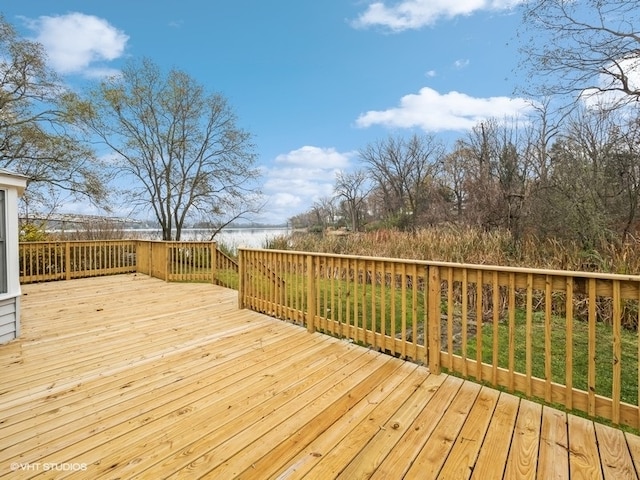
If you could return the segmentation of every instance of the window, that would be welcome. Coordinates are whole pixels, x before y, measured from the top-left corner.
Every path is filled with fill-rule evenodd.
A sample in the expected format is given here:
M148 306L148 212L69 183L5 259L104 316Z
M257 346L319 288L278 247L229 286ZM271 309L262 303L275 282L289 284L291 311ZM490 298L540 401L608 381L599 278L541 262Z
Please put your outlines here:
M7 293L8 274L7 269L6 235L6 191L0 189L0 293Z

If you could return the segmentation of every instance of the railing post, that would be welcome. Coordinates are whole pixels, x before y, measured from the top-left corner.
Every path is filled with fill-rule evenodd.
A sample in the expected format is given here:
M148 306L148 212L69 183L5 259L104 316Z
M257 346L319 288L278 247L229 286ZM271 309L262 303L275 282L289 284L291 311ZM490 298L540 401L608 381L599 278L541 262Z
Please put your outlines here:
M71 278L71 265L70 252L71 250L69 241L65 241L65 275L66 280L70 280Z
M245 281L244 274L245 276L244 253L242 248L238 248L237 254L238 256L238 309L244 309L245 307L244 299L245 295L244 288L245 290Z
M316 290L315 267L314 255L309 254L307 257L307 284L306 293L307 313L306 318L308 333L315 333L316 301Z
M427 319L429 340L428 355L428 366L432 374L440 375L441 371L440 359L441 341L440 311L441 289L440 275L439 266L428 266L429 290Z

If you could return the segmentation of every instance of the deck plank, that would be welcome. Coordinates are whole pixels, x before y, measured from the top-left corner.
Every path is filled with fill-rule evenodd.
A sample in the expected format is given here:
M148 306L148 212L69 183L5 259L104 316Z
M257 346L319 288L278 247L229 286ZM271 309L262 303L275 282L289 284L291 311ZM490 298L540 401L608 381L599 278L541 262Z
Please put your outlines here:
M448 478L465 479L470 478L497 403L500 393L490 388L482 388L468 416L460 433L457 438L445 464L439 474L440 478Z
M347 480L371 477L394 448L399 441L409 430L416 420L418 416L429 404L444 381L444 376L429 375L423 383L419 385L413 395L409 396L403 404L399 402L397 411L371 439L365 448L359 452L337 478Z
M526 400L521 400L514 433L512 438L511 447L505 472L505 478L530 479L536 479L538 454L540 435L542 406L536 403Z
M633 465L637 474L640 474L640 437L629 433L625 433L625 437L631 458L632 456Z
M410 427L397 443L395 448L384 460L370 478L381 480L397 477L404 478L412 464L414 459L419 454L437 426L440 419L450 407L453 400L463 385L463 381L456 377L448 377L437 390L433 398L425 407Z
M594 424L586 419L571 415L568 418L568 429L570 464L570 478L573 480L600 480L603 478L601 465L599 459L599 453L597 447Z
M406 476L410 478L436 479L444 465L469 413L472 408L481 389L479 385L466 381L461 387L449 408L441 418L439 423L427 442L414 460Z
M505 393L501 393L499 398L490 424L477 460L474 466L471 478L476 480L480 480L498 478L502 478L507 460L511 443L511 437L514 430L517 417L520 400L515 396Z
M125 275L26 285L22 289L22 337L0 347L0 478L136 479L161 478L236 478L240 479L289 478L393 479L398 478L559 478L636 478L640 463L640 437L451 376L430 374L427 368L259 314L237 308L237 292L207 284L168 283L142 275ZM86 465L86 470L47 472L41 469L44 462ZM9 467L18 461L18 472Z
M623 432L608 426L596 423L595 428L603 472L604 480L629 480L637 478Z
M567 478L569 473L569 461L567 431L567 417L566 413L544 406L542 414L542 421L538 465L538 472L537 476L538 480L550 480Z

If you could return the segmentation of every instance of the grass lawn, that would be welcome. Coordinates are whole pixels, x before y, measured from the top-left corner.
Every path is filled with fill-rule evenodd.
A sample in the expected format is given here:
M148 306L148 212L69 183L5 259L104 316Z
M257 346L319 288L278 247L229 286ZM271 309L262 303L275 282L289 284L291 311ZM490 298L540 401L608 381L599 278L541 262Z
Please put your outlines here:
M596 377L595 394L611 397L613 373L613 332L611 326L598 321L596 325ZM637 333L622 329L621 338L622 359L621 400L631 404L638 404L638 337ZM573 387L587 392L588 366L588 323L574 318L573 323ZM564 384L566 376L566 325L565 318L554 316L551 321L551 361L552 381ZM532 325L532 376L545 379L545 335L544 314L534 313ZM515 324L515 371L522 373L526 373L526 359L525 344L526 320L523 312L517 312ZM508 348L509 328L507 323L501 321L498 328L499 344L498 361L500 367L508 368ZM485 322L482 329L483 341L483 362L491 363L493 352L493 322ZM468 358L476 358L476 341L475 336L468 341L467 354Z

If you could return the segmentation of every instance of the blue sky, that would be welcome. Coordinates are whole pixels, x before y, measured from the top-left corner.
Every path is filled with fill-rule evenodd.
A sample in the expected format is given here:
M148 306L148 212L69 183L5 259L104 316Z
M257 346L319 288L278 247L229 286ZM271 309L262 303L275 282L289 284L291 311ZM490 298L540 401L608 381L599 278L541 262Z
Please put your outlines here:
M372 2L367 0L272 0L180 0L91 1L83 0L33 0L4 3L0 12L24 36L42 42L52 65L70 84L115 73L129 57L147 57L164 68L177 68L186 72L212 92L224 94L238 115L239 125L253 134L262 174L261 184L267 203L263 213L254 220L275 224L307 209L319 198L331 195L336 172L358 168L357 150L388 136L427 132L451 143L484 118L524 115L528 101L513 95L519 82L517 33L521 20L517 0L417 0ZM69 203L66 210L87 213L97 213L88 206Z

